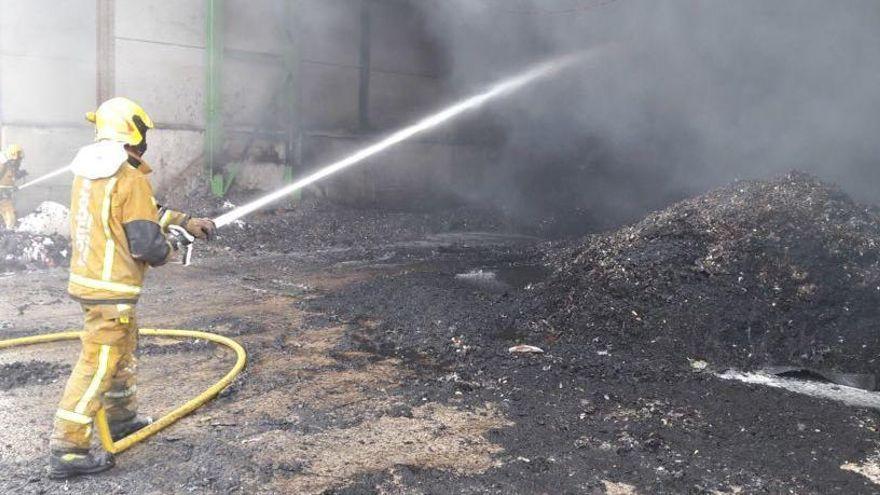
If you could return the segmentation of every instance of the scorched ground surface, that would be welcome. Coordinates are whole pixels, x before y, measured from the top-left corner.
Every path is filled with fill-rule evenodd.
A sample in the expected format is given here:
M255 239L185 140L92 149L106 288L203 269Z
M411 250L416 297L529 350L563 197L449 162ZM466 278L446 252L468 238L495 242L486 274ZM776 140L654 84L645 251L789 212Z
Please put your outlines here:
M636 259L628 268L638 268L637 243L627 248L628 233L653 232L642 223L630 230L587 239L562 247L502 236L454 234L376 238L357 248L332 243L274 253L245 237L202 251L194 267L170 266L152 273L140 310L142 325L204 329L235 337L250 351L250 367L235 385L204 409L124 455L113 473L61 484L48 481L42 469L46 438L66 365L75 358L75 349L61 344L0 354L4 371L25 370L0 396L0 493L390 493L877 493L877 486L868 477L840 467L877 471L872 461L878 450L876 413L757 386L723 381L691 369L686 358L707 357L712 369L726 361L707 352L726 340L707 338L703 348L677 344L646 307L610 306L607 301L639 301L587 266L599 257L592 246L619 246L610 260ZM210 345L159 340L145 342L141 367L144 410L158 413L196 394L230 366L231 360ZM64 329L79 322L78 306L62 298L65 272L58 269L0 278L3 337ZM713 237L693 234L693 224L674 221L685 249L649 259L675 263L627 280L643 280L655 272L671 284L720 277L715 270L765 265L704 260ZM757 253L757 248L741 249L744 230L730 234L723 253ZM544 355L510 356L507 348L520 342L542 346ZM699 210L684 203L650 218L679 218L675 212ZM868 273L861 260L851 273ZM583 294L567 312L571 294ZM868 238L874 225L859 229Z

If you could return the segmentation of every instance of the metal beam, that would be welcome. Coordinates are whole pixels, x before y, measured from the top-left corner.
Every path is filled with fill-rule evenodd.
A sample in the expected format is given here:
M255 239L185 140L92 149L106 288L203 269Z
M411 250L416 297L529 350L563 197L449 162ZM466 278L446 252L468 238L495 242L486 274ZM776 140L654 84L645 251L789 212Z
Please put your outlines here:
M215 181L215 172L222 149L223 137L222 106L221 86L222 80L222 70L224 51L224 22L225 0L206 0L206 83L205 106L205 173L213 185ZM216 194L218 188L213 188ZM222 181L223 175L219 174Z
M97 49L96 72L96 106L105 101L115 96L115 0L96 0L96 43Z
M284 34L285 45L283 49L282 60L286 75L282 90L285 95L287 127L288 131L285 158L285 178L288 182L293 180L297 167L301 165L302 151L302 137L301 128L299 84L300 62L299 41L298 0L284 0L284 17L282 21L285 27Z
M372 26L371 7L372 0L361 0L361 10L360 17L361 31L359 57L360 72L359 75L359 92L358 99L359 109L358 116L360 133L368 132L370 128L369 104L370 88Z

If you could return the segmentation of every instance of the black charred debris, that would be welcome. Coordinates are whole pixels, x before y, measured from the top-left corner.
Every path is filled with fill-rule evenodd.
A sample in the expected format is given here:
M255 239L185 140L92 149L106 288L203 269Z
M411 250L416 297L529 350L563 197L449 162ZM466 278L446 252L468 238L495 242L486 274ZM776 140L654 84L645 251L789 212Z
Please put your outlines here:
M711 368L759 369L771 366L800 366L816 370L876 374L880 371L880 308L880 211L856 203L838 189L806 174L796 172L773 180L739 182L678 203L616 232L592 235L572 241L425 254L436 270L366 282L309 304L313 309L355 319L370 318L384 322L373 332L374 346L431 356L449 365L488 358L516 343L533 344L568 360L620 352L657 362L660 368L685 370L693 361L707 361ZM480 291L454 277L458 270L475 268L490 269L543 265L550 274L542 281L504 291ZM473 350L465 357L449 341L453 333L467 341ZM472 264L450 264L450 255Z
M667 355L684 364L683 356L708 359L712 364L748 368L784 364L850 372L879 373L880 325L880 212L856 203L841 191L808 175L796 172L774 180L740 182L676 204L612 234L589 236L578 242L552 248L545 259L554 273L540 288L532 307L539 316L534 322L545 344L561 339L572 342L599 338L613 346L649 346L653 355Z
M458 251L426 253L418 268L372 278L302 302L329 326L346 322L346 335L338 350L354 349L401 359L417 373L418 381L405 387L414 404L445 400L464 408L496 403L515 424L490 436L505 449L500 467L470 478L420 477L419 488L440 493L464 493L478 485L481 493L544 493L550 485L560 493L590 492L598 476L631 482L639 493L727 493L735 485L745 493L829 493L834 486L842 493L877 493L874 486L839 466L876 452L876 439L864 425L875 425L876 413L769 388L719 380L693 363L708 362L708 370L791 365L817 369L876 373L878 286L880 218L875 210L858 205L838 190L807 175L795 173L769 181L740 182L674 205L622 230L569 241L518 246L472 247ZM504 270L539 264L549 271L543 279L500 289L498 283L479 285L459 273L495 273L499 283ZM518 343L539 346L544 354L512 354L507 350Z
M54 235L50 236L5 230L0 230L0 273L33 269L49 268L60 266L67 266L69 262L69 242L65 237Z
M25 386L50 383L63 378L69 374L71 368L69 365L65 365L41 361L30 361L26 362L16 362L4 364L0 364L0 391L6 391Z
M682 363L682 356L709 360L713 365L752 368L768 365L793 365L846 372L879 373L880 332L876 331L880 309L880 211L854 202L840 190L806 174L795 172L773 180L740 182L676 204L616 232L525 248L521 263L542 262L552 273L544 283L536 284L517 301L516 333L536 344L550 347L599 339L610 347L650 344L652 354L667 355ZM220 244L246 251L260 250L282 252L321 247L366 247L414 239L434 232L505 229L505 223L487 211L459 208L440 214L355 210L325 202L305 201L292 210L270 211L248 218L243 226L231 225L221 232ZM0 231L0 272L66 265L70 245L64 238Z

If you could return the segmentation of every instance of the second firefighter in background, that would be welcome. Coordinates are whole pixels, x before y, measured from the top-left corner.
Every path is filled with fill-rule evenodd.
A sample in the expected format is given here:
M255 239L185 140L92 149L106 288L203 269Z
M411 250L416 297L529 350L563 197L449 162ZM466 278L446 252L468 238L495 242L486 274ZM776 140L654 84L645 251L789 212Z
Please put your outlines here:
M17 181L28 174L21 168L21 164L23 157L23 152L21 146L12 144L0 152L0 219L6 229L10 230L14 229L17 220L14 202L14 198L17 187Z
M95 124L96 142L81 149L70 166L74 176L71 194L71 261L68 291L71 297L82 305L84 320L82 351L70 377L55 415L55 424L50 443L50 474L54 479L99 472L113 467L113 456L105 451L90 452L95 417L100 408L105 408L114 441L152 423L151 419L137 414L136 353L138 334L135 313L147 269L165 264L176 254L177 242L168 225L179 225L199 239L210 238L215 228L211 220L194 218L156 204L149 178L152 169L142 158L147 149L147 131L155 125L139 104L125 98L114 98L103 103L96 112L87 114L87 119Z

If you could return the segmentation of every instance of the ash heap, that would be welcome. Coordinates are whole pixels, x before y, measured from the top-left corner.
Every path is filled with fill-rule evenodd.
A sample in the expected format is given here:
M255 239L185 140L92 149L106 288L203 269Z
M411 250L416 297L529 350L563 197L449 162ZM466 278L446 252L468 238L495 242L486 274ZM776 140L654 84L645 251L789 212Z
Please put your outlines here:
M706 358L715 364L751 368L766 365L800 365L847 372L880 372L877 356L880 345L880 214L874 209L856 203L839 190L803 173L793 173L775 180L740 182L674 205L622 230L606 235L591 235L576 243L553 247L545 259L555 272L537 292L535 325L546 340L577 344L598 338L616 346L644 346L647 354L684 361L683 356Z

